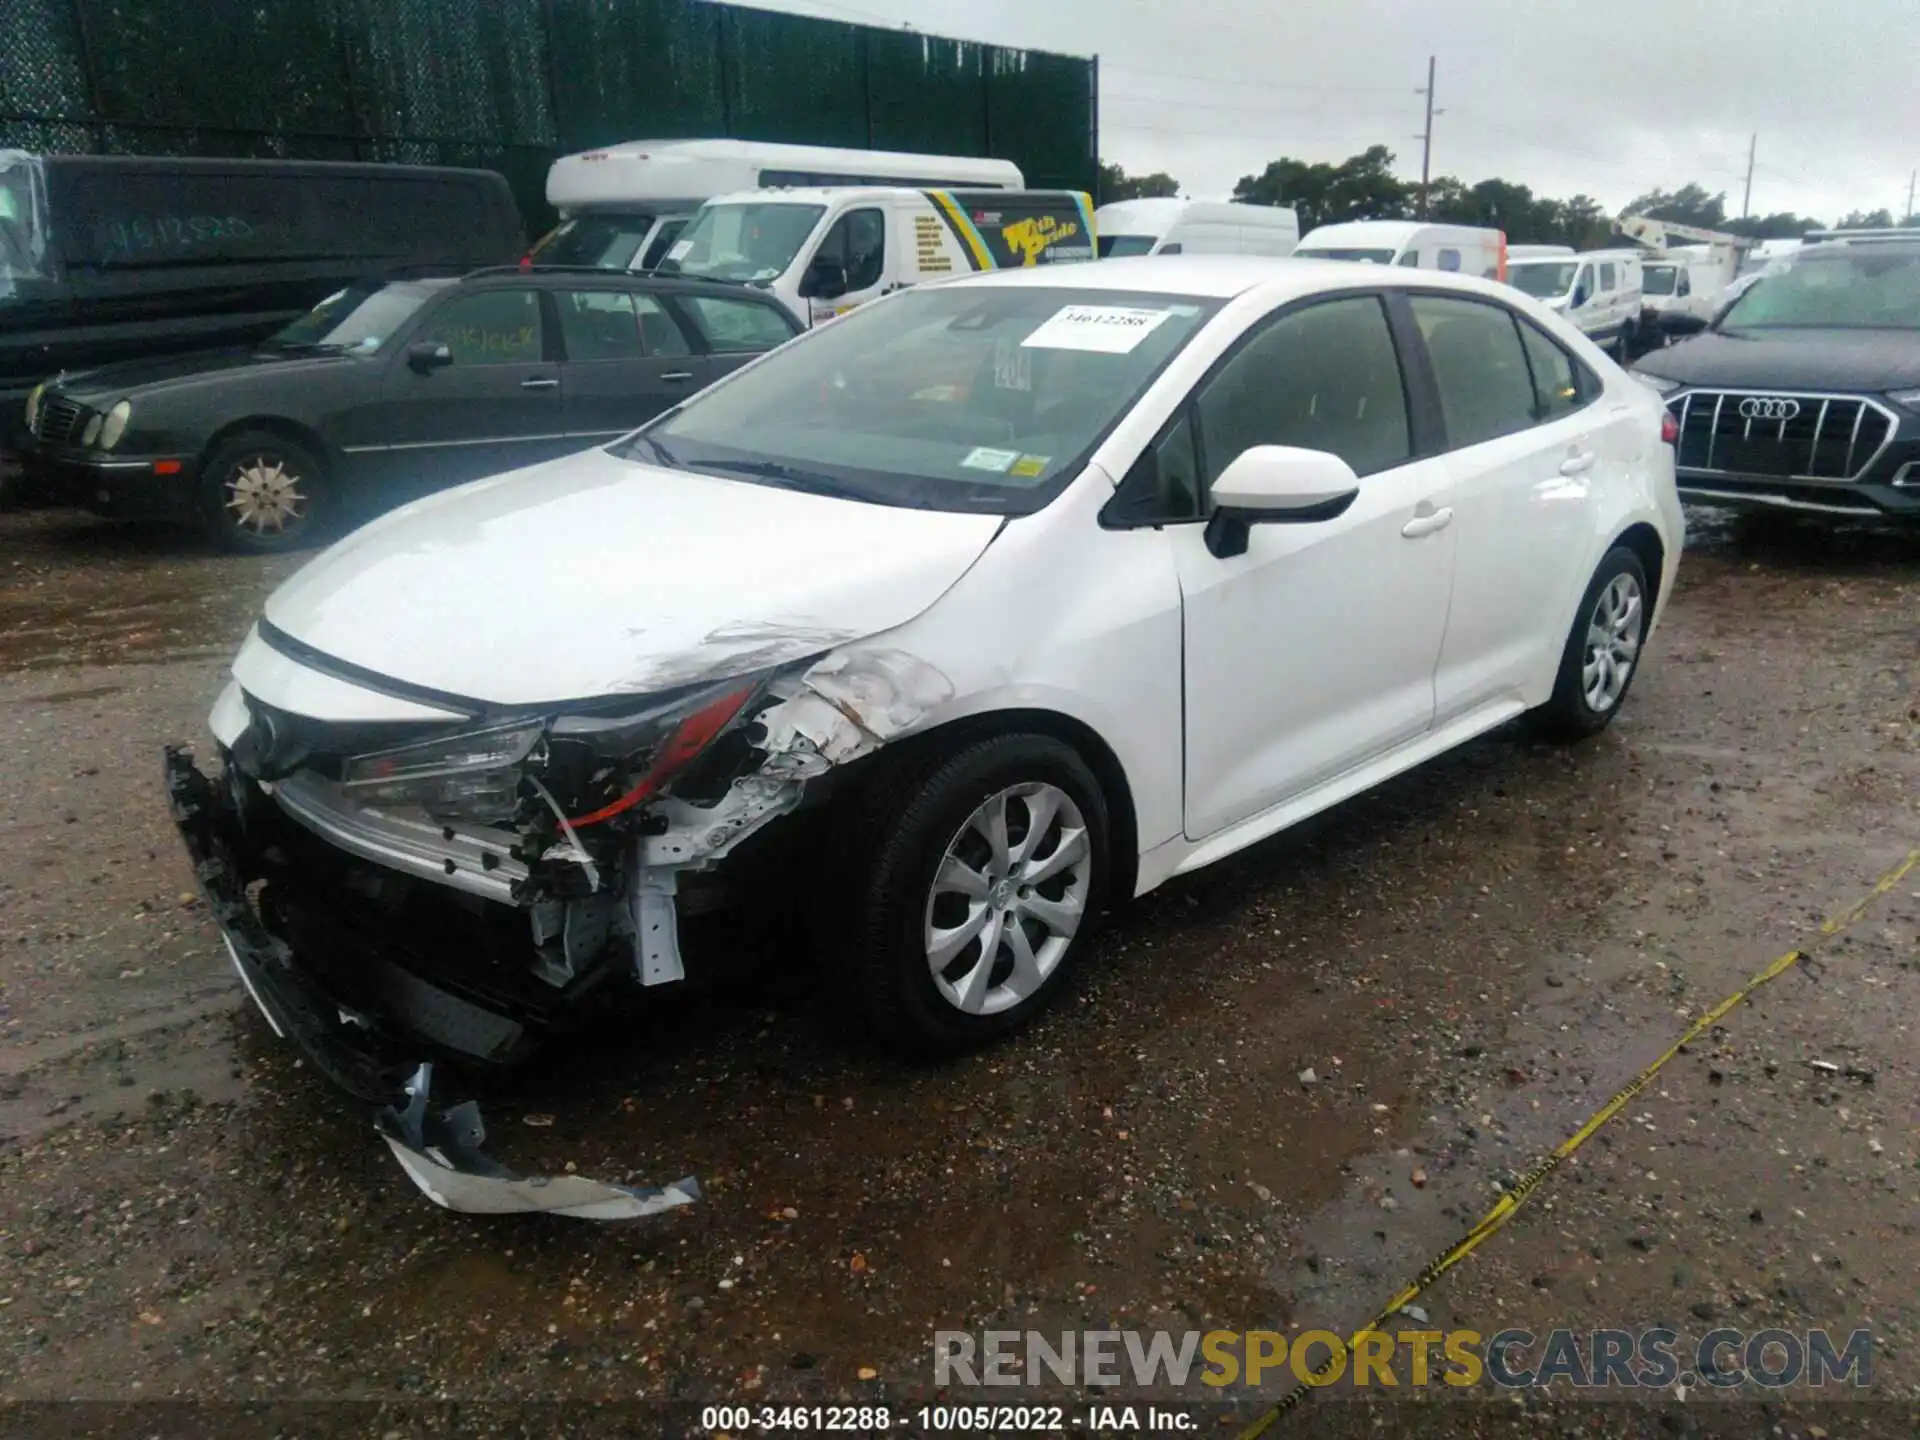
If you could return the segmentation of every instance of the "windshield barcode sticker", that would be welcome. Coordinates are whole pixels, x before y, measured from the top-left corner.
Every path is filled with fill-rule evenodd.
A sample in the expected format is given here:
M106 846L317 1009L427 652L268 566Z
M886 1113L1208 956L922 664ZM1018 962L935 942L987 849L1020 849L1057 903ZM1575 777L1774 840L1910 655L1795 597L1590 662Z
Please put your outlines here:
M1170 311L1098 305L1068 305L1048 319L1022 342L1023 347L1064 349L1113 354L1129 353L1170 316Z

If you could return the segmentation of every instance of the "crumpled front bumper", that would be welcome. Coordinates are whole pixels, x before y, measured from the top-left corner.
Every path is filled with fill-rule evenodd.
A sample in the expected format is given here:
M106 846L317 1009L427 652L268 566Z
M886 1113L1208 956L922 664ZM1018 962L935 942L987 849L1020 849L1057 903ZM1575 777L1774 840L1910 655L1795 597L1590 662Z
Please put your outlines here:
M196 768L190 751L170 746L165 751L164 774L173 817L202 892L242 982L276 1035L291 1040L328 1079L376 1109L375 1126L416 1186L444 1208L479 1214L546 1212L593 1219L639 1218L691 1202L701 1193L692 1176L660 1189L640 1189L597 1182L584 1176L522 1177L483 1153L484 1125L473 1101L442 1111L432 1110L433 1065L420 1059L414 1037L392 1030L379 1016L358 1012L269 928L248 892L260 875L238 800ZM472 1017L443 1014L450 1007L477 1006L409 975L400 994L422 1014L459 1029ZM377 957L366 957L370 970L383 969Z

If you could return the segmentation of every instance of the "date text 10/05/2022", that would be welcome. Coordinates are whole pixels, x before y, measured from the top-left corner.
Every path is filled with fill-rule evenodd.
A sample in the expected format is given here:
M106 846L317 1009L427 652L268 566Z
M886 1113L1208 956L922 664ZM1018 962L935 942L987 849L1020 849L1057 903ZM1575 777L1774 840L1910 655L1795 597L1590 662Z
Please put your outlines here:
M1121 1431L1187 1432L1200 1430L1203 1419L1193 1411L1156 1405L1093 1405L1089 1406L940 1404L897 1411L885 1405L822 1406L818 1405L708 1406L701 1411L701 1429L716 1437L759 1433L784 1435L804 1432L847 1433L869 1435L910 1426L915 1433L1050 1433L1071 1430L1111 1433Z

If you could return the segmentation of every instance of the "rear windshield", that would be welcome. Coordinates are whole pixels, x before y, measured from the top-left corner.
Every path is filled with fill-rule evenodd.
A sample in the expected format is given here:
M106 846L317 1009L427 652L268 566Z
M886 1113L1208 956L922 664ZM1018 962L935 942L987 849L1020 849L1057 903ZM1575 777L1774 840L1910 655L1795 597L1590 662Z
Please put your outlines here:
M1508 283L1530 296L1542 299L1555 299L1565 295L1572 287L1576 264L1568 262L1544 264L1509 264Z
M1112 235L1100 235L1097 241L1098 253L1101 258L1116 258L1147 255L1151 252L1159 237L1152 236Z
M50 207L59 248L67 265L110 270L268 261L363 261L372 264L473 266L517 261L523 240L507 192L463 176L330 174L315 171L209 172L79 164L49 165Z

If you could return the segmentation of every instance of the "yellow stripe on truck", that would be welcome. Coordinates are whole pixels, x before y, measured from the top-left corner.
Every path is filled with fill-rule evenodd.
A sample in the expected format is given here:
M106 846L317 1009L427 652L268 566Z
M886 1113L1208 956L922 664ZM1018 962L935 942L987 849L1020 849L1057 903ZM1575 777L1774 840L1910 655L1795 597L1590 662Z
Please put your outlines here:
M942 211L949 223L970 251L977 270L989 270L997 267L981 236L971 220L946 191L927 191L928 196Z

